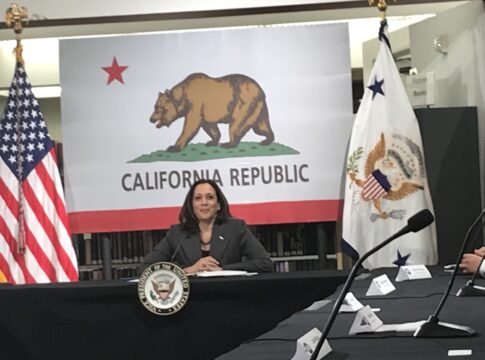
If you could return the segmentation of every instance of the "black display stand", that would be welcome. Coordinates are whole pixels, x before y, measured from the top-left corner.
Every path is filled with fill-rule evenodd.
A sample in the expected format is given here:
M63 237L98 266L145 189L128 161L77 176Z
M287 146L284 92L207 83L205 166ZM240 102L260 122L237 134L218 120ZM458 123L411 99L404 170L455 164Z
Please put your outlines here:
M475 107L458 107L454 108L430 108L416 109L415 112L419 122L422 136L428 179L434 206L437 232L439 260L440 264L454 263L467 229L482 209L481 200L479 166L477 112ZM475 241L471 241L466 253L482 245L482 236L476 236Z

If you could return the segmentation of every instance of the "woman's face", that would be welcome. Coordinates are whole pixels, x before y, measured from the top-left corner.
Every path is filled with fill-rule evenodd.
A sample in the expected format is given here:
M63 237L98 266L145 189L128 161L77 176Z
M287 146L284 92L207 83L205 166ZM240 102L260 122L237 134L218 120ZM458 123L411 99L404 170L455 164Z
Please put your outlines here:
M220 207L215 190L210 184L206 183L202 183L195 187L193 196L192 203L193 210L195 215L199 221L211 222L215 217Z

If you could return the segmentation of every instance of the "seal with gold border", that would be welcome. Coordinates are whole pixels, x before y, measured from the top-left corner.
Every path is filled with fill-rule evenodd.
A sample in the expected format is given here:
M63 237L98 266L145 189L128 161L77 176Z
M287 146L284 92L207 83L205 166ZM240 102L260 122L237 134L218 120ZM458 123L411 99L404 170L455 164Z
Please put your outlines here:
M188 277L180 267L172 263L166 262L159 262L151 265L143 271L139 278L138 287L138 295L141 302L149 311L157 315L171 315L182 309L188 301L190 290L190 285Z

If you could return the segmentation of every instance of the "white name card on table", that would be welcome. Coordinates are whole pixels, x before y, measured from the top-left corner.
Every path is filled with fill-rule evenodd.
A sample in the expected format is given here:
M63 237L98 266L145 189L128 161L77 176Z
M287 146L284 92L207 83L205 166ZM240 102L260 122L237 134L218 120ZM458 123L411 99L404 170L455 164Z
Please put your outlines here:
M397 282L409 280L425 279L432 278L431 274L425 265L409 265L405 266L400 266L397 276L395 280Z
M297 340L296 351L294 355L290 360L309 360L315 349L322 334L317 328L314 328L308 332L298 339ZM326 338L317 356L317 360L319 360L323 358L332 351L332 350Z
M346 295L344 300L339 310L339 312L345 312L349 313L358 311L359 310L364 307L350 291Z
M369 305L367 305L361 309L357 312L356 316L349 332L349 335L353 335L361 333L366 333L373 332L383 324L382 320L374 313Z
M384 295L388 294L396 289L387 276L386 274L380 276L373 279L368 290L367 291L366 296L375 296Z

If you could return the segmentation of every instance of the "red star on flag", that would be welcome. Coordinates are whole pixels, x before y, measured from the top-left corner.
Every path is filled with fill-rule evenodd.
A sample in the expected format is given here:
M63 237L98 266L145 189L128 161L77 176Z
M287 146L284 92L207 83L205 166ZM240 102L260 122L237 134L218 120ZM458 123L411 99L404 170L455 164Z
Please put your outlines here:
M117 80L121 83L124 84L123 78L122 77L122 73L129 67L127 66L120 66L117 61L116 57L113 57L113 58L111 66L101 68L109 74L108 82L107 80L107 85L109 85L112 81Z

